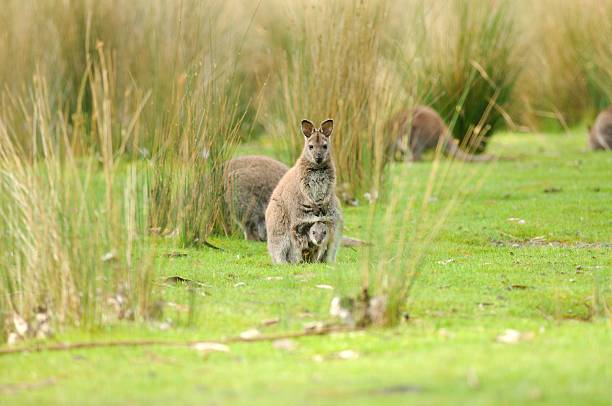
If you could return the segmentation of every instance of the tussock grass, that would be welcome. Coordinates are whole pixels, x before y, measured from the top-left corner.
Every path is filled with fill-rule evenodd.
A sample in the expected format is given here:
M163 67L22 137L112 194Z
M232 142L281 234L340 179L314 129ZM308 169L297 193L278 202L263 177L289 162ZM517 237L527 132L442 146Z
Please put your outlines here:
M92 117L96 119L86 128L83 124L79 109L71 119L63 112L52 107L45 77L36 77L28 96L14 96L21 108L20 115L30 126L29 137L32 148L26 148L18 141L24 137L21 129L0 118L0 276L0 311L5 322L14 314L31 321L36 312L45 312L54 324L95 325L105 321L123 318L140 319L147 317L152 303L152 282L153 270L149 256L144 249L143 229L146 225L147 191L136 163L122 164L113 154L113 130L117 118L110 106L114 85L103 59L91 66L87 73ZM81 158L75 155L74 141L83 139L96 140L100 154ZM129 125L138 119L138 111L134 111L130 122L117 124L123 132L129 131ZM14 327L8 321L4 326L6 331Z
M423 37L421 43L404 45L405 54L413 56L407 63L414 65L405 69L416 73L423 91L421 102L436 109L446 121L454 117L453 135L461 141L474 132L481 133L481 144L474 147L474 152L479 153L485 149L488 138L505 124L504 118L522 65L517 56L518 32L515 26L514 9L511 2L505 1L500 2L480 1L472 2L453 1L449 2L416 2L413 23L407 27L409 39L415 37L414 31L421 32L415 38ZM486 119L480 126L481 118L486 115ZM488 113L491 103L495 107Z
M165 101L166 108L161 114L161 125L154 130L153 157L150 170L151 194L151 212L150 221L152 228L171 235L178 235L181 246L199 245L206 242L206 238L212 234L230 234L232 230L229 212L223 201L224 191L223 171L225 162L231 158L241 138L250 134L258 117L253 94L245 91L254 89L246 80L247 74L240 67L241 61L240 56L245 44L245 39L251 28L250 23L236 30L242 34L226 38L227 42L221 48L215 43L201 44L198 57L172 86L171 97ZM208 29L219 29L213 24Z
M456 159L442 160L442 143L439 143L435 151L434 159L427 177L415 177L413 164L406 163L387 183L384 189L389 191L388 197L371 205L368 218L368 232L370 240L380 242L374 246L369 247L362 259L362 292L367 292L368 299L360 296L360 300L369 299L370 312L364 322L390 326L394 326L402 321L402 316L406 311L405 307L413 287L423 268L423 260L433 248L432 244L447 221L466 199L481 187L494 162L486 165L473 165ZM481 144L485 133L472 131L464 137L462 147L471 154ZM475 125L482 126L493 109L492 102ZM382 312L373 305L372 297L384 304ZM458 112L450 122L450 130L456 124ZM447 202L442 206L436 203L441 196ZM460 100L464 100L470 89L466 89Z
M560 2L548 0L535 3L529 2L520 3L522 36L521 40L525 45L526 54L525 67L521 75L518 93L513 111L517 115L527 116L531 114L531 122L535 124L549 118L559 121L566 127L577 123L586 118L592 118L596 111L612 103L608 91L610 87L610 52L609 39L612 34L612 2L591 0Z
M177 2L138 0L126 2L117 0L48 2L7 0L0 11L0 25L4 27L0 42L0 81L13 92L22 91L36 73L48 78L50 108L61 110L81 108L85 122L91 118L92 106L88 87L83 87L83 73L98 54L98 47L103 44L108 53L107 60L109 74L113 76L115 87L111 105L116 113L133 110L133 104L147 94L149 99L138 125L142 127L140 145L150 150L155 142L154 137L164 122L166 113L173 110L175 86L185 75L193 74L194 65L202 62L211 49L220 52L240 52L234 45L242 40L257 5L235 1L205 0L185 0ZM242 109L250 109L250 97L246 96L239 100ZM247 64L241 67L240 74L247 79L252 71ZM234 66L215 66L215 71L232 70ZM255 121L255 112L252 108L247 112L251 121Z
M268 130L284 142L284 153L287 161L292 162L299 156L303 145L303 137L298 129L301 118L308 118L318 123L327 118L335 118L335 129L332 137L335 161L340 185L352 193L371 189L386 163L384 151L386 133L382 130L387 118L393 112L398 101L393 72L385 55L384 25L387 18L388 8L386 2L358 3L332 1L311 4L298 2L292 11L294 27L292 33L297 38L289 38L285 43L283 58L278 76L279 86L267 119Z
M181 244L187 246L203 243L211 233L231 233L230 219L223 201L223 173L224 163L231 158L238 143L245 113L239 106L240 90L239 79L230 73L217 76L217 72L212 72L209 76L193 74L185 77L176 90L174 109L157 137L150 173L151 191L151 226L165 233L178 233Z

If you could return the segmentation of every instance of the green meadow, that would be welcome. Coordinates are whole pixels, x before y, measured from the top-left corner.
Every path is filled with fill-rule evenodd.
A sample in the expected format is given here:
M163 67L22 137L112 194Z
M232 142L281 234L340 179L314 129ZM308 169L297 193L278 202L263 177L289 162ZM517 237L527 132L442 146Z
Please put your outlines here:
M483 185L465 196L428 247L406 307L405 320L398 326L293 338L282 343L274 340L228 343L226 351L200 351L188 345L96 348L51 352L30 351L0 355L0 404L158 404L171 402L185 404L360 404L383 403L452 404L467 402L474 404L607 404L612 396L611 382L612 336L609 313L612 260L612 155L586 151L583 129L564 134L501 134L493 139L489 151L502 159L490 165L466 164L476 168ZM264 243L245 241L238 237L213 237L208 241L218 248L179 248L172 238L152 237L156 255L152 264L155 289L167 303L160 318L141 323L122 323L86 329L67 329L38 344L157 339L175 342L220 342L254 328L264 335L303 331L308 324L334 321L328 312L333 296L357 294L366 247L341 248L337 263L272 266ZM346 234L367 240L368 203L345 208ZM387 175L401 174L416 179L429 177L431 161L413 164L393 163ZM441 188L431 206L444 206L452 194ZM384 248L378 238L370 242L374 251ZM172 284L175 275L192 281ZM411 256L410 249L396 255ZM410 197L401 195L400 206Z

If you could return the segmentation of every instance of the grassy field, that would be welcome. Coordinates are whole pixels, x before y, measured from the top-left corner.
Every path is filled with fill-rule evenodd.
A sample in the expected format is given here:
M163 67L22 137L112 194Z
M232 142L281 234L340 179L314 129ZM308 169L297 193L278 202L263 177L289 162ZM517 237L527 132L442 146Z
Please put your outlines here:
M608 404L612 396L610 360L612 356L610 319L597 313L594 296L606 296L609 305L612 258L612 154L585 152L583 130L568 134L503 134L492 140L491 152L512 158L481 169L486 181L476 194L470 195L446 222L425 258L420 276L409 300L409 321L394 329L377 329L295 339L293 350L275 348L270 342L229 344L230 352L203 354L189 347L104 348L48 353L25 353L0 356L0 404L158 404L171 402L189 404L288 404L350 404L415 402L421 404L509 404L529 402L551 404ZM165 300L176 304L163 313L168 323L129 324L93 331L74 330L57 334L50 342L151 338L214 341L255 327L266 333L302 330L306 323L329 320L329 302L335 294L355 294L361 275L359 250L343 248L336 265L271 266L265 244L225 238L211 240L224 251L207 248L176 250L172 242L159 236L156 280ZM346 234L365 238L366 206L345 209ZM165 283L166 277L177 275L203 283L194 289ZM508 344L496 339L509 328L522 332L518 343ZM432 163L424 162L410 167L410 177L427 177ZM442 189L433 205L443 205L450 195ZM262 321L277 318L279 323L261 327ZM169 257L163 254L177 251L187 255ZM401 164L394 164L390 171L399 173ZM316 286L329 284L334 290Z

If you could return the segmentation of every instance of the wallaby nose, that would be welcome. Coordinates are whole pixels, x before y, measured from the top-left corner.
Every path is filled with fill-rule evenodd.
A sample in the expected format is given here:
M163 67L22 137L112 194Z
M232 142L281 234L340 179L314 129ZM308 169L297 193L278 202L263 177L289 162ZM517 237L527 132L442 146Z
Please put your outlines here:
M320 164L323 160L323 157L320 155L318 155L315 157L316 163Z

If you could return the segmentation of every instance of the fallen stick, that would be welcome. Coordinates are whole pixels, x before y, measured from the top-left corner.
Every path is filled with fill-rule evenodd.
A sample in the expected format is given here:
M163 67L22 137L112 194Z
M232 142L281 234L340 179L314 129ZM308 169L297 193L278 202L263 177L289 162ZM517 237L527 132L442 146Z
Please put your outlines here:
M301 331L257 336L252 338L243 338L238 336L226 338L219 340L206 340L170 341L153 339L149 340L130 340L99 342L88 342L62 343L47 345L38 345L29 347L9 348L0 349L0 356L5 355L28 352L61 351L67 351L79 349L88 349L118 347L168 346L181 347L189 347L204 342L213 342L222 344L260 342L265 341L272 341L281 339L298 338L310 336L320 336L338 332L348 332L359 330L345 326L331 326L316 330L308 331Z

